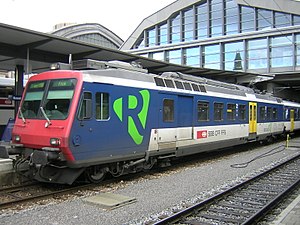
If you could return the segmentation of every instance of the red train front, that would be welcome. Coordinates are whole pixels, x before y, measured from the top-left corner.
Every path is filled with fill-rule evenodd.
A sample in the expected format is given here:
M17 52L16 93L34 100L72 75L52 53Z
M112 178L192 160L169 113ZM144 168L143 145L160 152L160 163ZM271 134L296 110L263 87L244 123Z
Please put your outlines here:
M57 174L55 171L55 167L60 170L64 170L65 164L72 162L74 158L68 146L68 139L74 117L80 96L80 92L82 85L82 76L80 72L72 71L54 71L43 73L37 76L33 76L26 87L17 118L14 126L12 139L13 143L22 148L23 159L30 158L32 165L46 165L50 161L57 161L52 169L53 176ZM29 173L39 180L43 178L43 173L47 173L47 180L51 181L54 177L49 176L49 172L38 168L30 168L30 170L36 170ZM29 168L24 168L22 161L16 164L18 170L28 170ZM83 171L78 170L78 174ZM54 178L60 180L57 176Z

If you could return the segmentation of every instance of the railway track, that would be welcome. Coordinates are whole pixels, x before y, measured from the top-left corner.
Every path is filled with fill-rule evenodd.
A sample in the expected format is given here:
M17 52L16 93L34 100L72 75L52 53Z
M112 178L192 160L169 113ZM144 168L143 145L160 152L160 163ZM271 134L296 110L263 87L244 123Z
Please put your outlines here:
M13 206L21 203L32 202L43 199L47 198L75 192L81 189L86 189L92 187L93 184L88 184L76 186L70 186L72 187L60 185L48 185L37 183L32 183L34 184L29 184L11 187L4 188L0 189L0 210L3 209L9 208Z
M299 155L255 177L201 202L187 208L155 223L156 225L169 224L178 224L183 225L194 224L192 225L201 224L254 224L259 220L278 204L283 198L300 185L300 155Z

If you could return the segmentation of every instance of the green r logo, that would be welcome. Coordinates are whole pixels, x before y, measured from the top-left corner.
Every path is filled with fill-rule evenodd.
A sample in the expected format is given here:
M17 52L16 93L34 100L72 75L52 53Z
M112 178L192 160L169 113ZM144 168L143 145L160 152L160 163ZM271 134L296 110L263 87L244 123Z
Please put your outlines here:
M141 94L143 102L142 108L140 112L138 114L138 118L144 130L146 128L146 124L149 106L150 98L150 94L148 90L143 90L139 92ZM136 144L139 145L143 142L143 137L139 132L136 126L136 124L132 116L128 116L128 132L131 137ZM122 123L123 121L123 98L118 98L118 99L114 101L113 107L114 111ZM135 110L138 105L138 99L133 95L129 95L128 98L128 109L133 110L134 108Z

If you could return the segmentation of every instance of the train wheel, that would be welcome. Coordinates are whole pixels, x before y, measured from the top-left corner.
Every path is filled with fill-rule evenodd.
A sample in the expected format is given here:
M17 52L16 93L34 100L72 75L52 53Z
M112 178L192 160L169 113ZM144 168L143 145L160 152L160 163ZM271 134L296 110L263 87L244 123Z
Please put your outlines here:
M104 179L107 172L107 168L100 167L94 166L95 167L91 167L86 170L86 176L89 181L93 183L99 183Z

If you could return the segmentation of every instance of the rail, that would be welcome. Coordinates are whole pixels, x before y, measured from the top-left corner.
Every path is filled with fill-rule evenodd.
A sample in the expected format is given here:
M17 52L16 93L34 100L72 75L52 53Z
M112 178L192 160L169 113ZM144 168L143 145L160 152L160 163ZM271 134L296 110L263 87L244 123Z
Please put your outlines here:
M291 159L269 170L212 197L174 214L155 223L156 225L169 224L249 224L253 224L263 217L268 212L272 209L287 195L295 188L299 186L300 182L300 154Z

